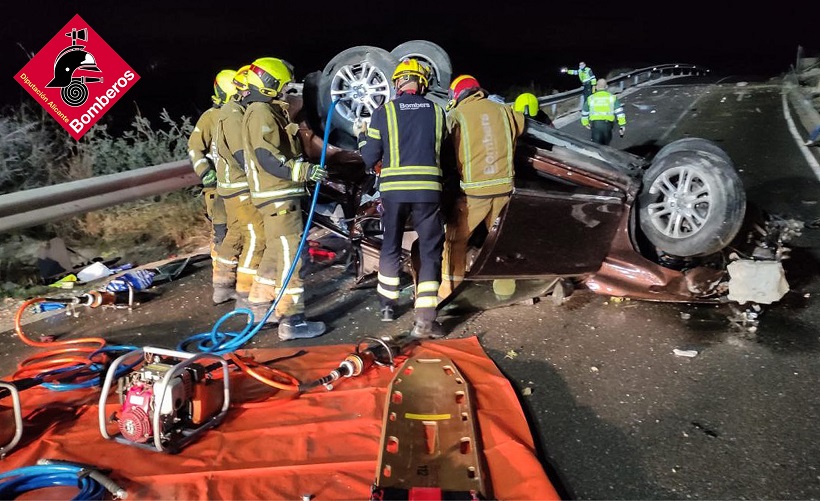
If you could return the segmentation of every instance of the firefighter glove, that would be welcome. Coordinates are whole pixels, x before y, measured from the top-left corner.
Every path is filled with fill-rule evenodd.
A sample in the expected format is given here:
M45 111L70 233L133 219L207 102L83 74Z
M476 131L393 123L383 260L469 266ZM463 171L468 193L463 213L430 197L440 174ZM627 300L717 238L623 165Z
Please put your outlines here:
M215 170L210 170L202 177L202 182L203 186L207 187L211 187L216 185L217 181L217 176Z
M357 137L361 134L366 132L369 124L366 119L357 118L354 122L353 127L353 134Z
M318 164L311 164L308 170L307 175L307 179L314 182L318 183L322 181L327 178L327 171Z
M625 134L625 127L621 126L619 129L619 134L621 138L623 138Z

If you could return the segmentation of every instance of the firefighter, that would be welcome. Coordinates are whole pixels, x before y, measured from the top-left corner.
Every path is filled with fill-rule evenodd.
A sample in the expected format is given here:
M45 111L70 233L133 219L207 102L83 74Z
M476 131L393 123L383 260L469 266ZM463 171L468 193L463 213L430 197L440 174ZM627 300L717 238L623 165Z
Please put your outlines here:
M523 113L526 117L530 118L549 126L553 126L552 121L548 114L541 109L536 96L529 92L518 95L514 102L513 107L515 111Z
M247 74L249 93L246 99L248 103L243 122L243 134L252 200L263 218L266 247L249 296L250 306L256 317L264 314L285 286L274 314L280 318L278 333L280 340L317 337L325 332L325 323L305 320L304 293L297 251L304 230L300 199L307 194L305 181L320 182L327 176L325 170L303 158L297 125L291 122L288 112L288 104L283 99L283 91L293 78L290 66L279 58L265 57L253 62ZM295 259L297 263L287 285L285 280Z
M264 233L261 216L253 205L245 171L245 154L242 136L242 119L245 111L240 99L248 93L246 81L248 66L239 69L232 81L234 90L220 110L212 144L212 154L216 161L217 192L224 202L227 216L227 232L224 240L218 248L213 277L213 303L218 304L237 298L237 308L245 307L264 249Z
M594 143L609 145L612 139L612 132L616 118L619 126L619 134L621 138L625 135L626 118L623 107L617 97L607 91L607 83L605 79L597 81L596 90L583 105L581 122L583 126L591 129L591 138Z
M399 293L403 235L407 221L411 220L418 237L420 268L418 272L414 308L415 321L410 335L417 338L437 338L446 335L442 326L436 321L437 293L440 283L441 257L444 233L441 211L442 173L440 158L442 142L446 134L444 109L424 97L429 85L430 69L415 59L404 59L397 66L392 76L396 97L375 110L365 133L360 125L357 129L362 157L368 169L373 169L380 161L379 185L383 209L382 219L383 241L380 253L377 291L380 299L382 321L394 320Z
M583 87L582 105L593 92L593 88L596 86L597 80L591 68L588 67L584 62L580 62L577 70L564 68L561 68L561 73L565 73L571 75L577 75Z
M226 69L219 72L214 81L214 94L211 98L213 105L200 116L188 140L188 153L194 170L202 182L202 195L204 199L207 219L211 222L211 256L215 263L216 250L224 238L227 231L227 218L223 200L218 196L216 188L216 174L215 165L210 151L214 128L219 109L227 100L229 93L234 93L232 82L235 71Z
M475 78L469 75L461 75L452 81L449 91L447 126L456 150L456 164L460 179L461 193L455 205L455 210L448 216L442 266L442 283L438 293L440 300L446 299L465 278L467 241L472 233L483 221L490 230L508 201L513 189L514 166L513 158L516 141L525 128L524 114L508 106L490 101L486 92ZM496 282L493 288L499 296L512 295L511 291L500 292L499 286L514 287L514 283Z

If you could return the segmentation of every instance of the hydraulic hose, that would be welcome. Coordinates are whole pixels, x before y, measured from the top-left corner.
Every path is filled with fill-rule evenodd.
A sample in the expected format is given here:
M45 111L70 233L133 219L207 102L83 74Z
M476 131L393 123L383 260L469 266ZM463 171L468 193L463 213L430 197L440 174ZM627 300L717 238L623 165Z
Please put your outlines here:
M85 466L67 462L46 460L40 460L37 465L18 468L4 473L0 473L0 499L14 499L30 491L51 487L65 486L80 488L78 493L72 500L103 500L107 491L117 499L124 499L126 495L125 491L96 469Z
M227 313L216 322L210 332L193 335L177 345L178 351L186 351L186 348L192 347L201 352L225 355L241 369L262 383L282 390L299 391L300 385L299 380L288 374L264 365L241 359L233 353L240 348L259 332L275 309L282 297L301 257L313 219L320 189L317 182L311 201L302 236L291 265L284 279L277 296L262 318L256 324L252 311L242 308ZM325 168L331 121L338 100L334 100L329 107L325 127L319 167ZM227 319L240 314L247 315L248 321L241 332L225 332L218 330ZM261 369L286 382L275 380L261 374Z
M66 391L76 389L93 387L99 384L100 376L106 361L100 361L100 355L110 352L130 351L136 348L129 346L106 346L106 342L103 338L91 337L49 342L36 341L26 336L22 328L22 316L26 309L32 305L46 301L94 307L104 304L110 304L113 300L107 294L93 291L78 297L65 299L32 298L24 302L15 314L14 321L15 332L22 342L32 347L52 349L34 355L20 362L11 380L35 378L43 381L42 386L55 391ZM131 368L124 366L123 372ZM76 381L70 383L65 381Z

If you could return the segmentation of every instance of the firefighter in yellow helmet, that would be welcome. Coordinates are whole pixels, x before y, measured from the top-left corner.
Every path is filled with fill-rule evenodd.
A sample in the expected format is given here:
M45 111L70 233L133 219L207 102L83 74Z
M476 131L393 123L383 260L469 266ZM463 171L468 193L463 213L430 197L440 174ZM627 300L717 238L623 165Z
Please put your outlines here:
M216 163L216 191L224 202L227 218L227 231L224 239L217 250L213 275L213 303L218 304L236 298L238 307L245 307L264 249L264 233L261 216L252 203L245 168L245 154L242 133L242 120L245 111L240 99L247 93L245 77L249 65L235 72L231 82L232 92L220 109L217 118L212 146L212 155Z
M447 298L464 279L466 268L466 257L467 243L474 230L483 223L490 229L508 201L513 189L514 166L513 159L516 141L525 128L525 118L523 113L514 110L509 106L489 100L488 94L473 76L461 75L453 80L450 86L447 123L456 151L456 164L460 177L461 192L454 211L448 216L442 266L442 283L438 293L440 300Z
M546 112L541 109L536 96L530 92L525 92L516 97L513 106L514 111L523 113L525 117L533 119L546 125L552 126L553 124L551 119Z
M383 210L382 218L383 240L380 253L377 291L380 299L382 321L393 321L399 295L403 235L406 224L410 219L417 234L420 257L414 308L415 320L411 336L419 338L436 338L446 335L441 325L436 322L437 292L440 285L441 257L444 233L443 218L441 213L442 169L440 163L441 144L446 134L444 109L424 97L429 83L430 69L415 59L405 59L398 64L392 76L397 97L374 110L366 135L360 131L361 152L366 168L371 169L381 161L379 185Z
M582 125L591 129L591 140L599 144L609 145L612 139L612 132L616 119L618 124L620 137L625 136L626 116L622 105L617 97L607 91L607 82L604 78L597 81L596 90L583 104L581 118Z
M305 293L298 263L286 285L285 279L293 263L299 258L297 251L304 229L300 201L307 193L305 182L322 182L326 176L325 169L304 159L298 132L298 126L291 121L288 112L288 103L283 100L283 91L293 78L291 67L281 59L266 57L254 60L248 72L248 103L243 122L243 135L248 167L248 177L253 203L263 216L266 247L249 298L251 308L257 318L265 313L284 286L282 297L276 307L275 315L280 318L278 333L280 340L317 337L325 332L325 323L305 320Z
M227 230L227 218L223 200L217 195L215 163L211 154L211 146L216 120L220 108L234 92L231 81L236 71L226 69L219 72L214 81L214 94L211 99L213 106L204 112L197 121L188 141L188 153L194 170L202 182L202 194L205 202L206 216L211 224L211 254L213 260L216 255L216 250L223 240Z

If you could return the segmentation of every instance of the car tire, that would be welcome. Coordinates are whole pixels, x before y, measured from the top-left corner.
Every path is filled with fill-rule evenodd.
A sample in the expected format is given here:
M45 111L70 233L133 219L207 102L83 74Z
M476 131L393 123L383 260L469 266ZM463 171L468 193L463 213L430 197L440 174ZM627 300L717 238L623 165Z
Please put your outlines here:
M433 69L433 75L430 84L430 89L439 88L447 90L451 82L452 76L452 66L449 54L440 46L432 42L425 40L412 40L403 43L394 48L391 53L396 60L399 61L406 57L410 57L415 58L428 65Z
M354 138L353 124L356 119L363 118L369 119L374 109L396 95L390 80L398 62L390 53L383 49L371 46L355 46L339 53L327 64L322 72L319 83L318 104L319 113L324 123L333 99L338 98L340 102L336 105L331 123L333 127Z
M654 157L654 161L658 161L665 156L671 153L682 151L695 151L697 150L709 152L719 157L732 166L735 166L728 154L719 146L715 143L706 139L693 137L687 137L672 142L662 147Z
M644 175L642 188L638 200L638 213L641 230L647 238L658 250L674 256L685 257L705 256L718 252L727 246L737 234L744 220L746 196L741 182L734 168L729 161L714 153L701 150L670 151L656 159Z

